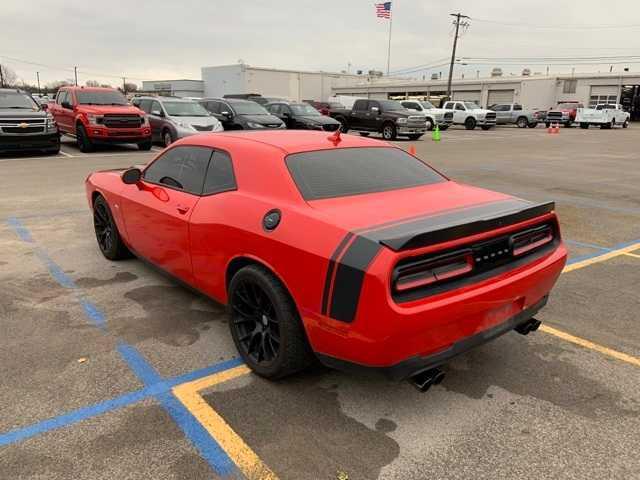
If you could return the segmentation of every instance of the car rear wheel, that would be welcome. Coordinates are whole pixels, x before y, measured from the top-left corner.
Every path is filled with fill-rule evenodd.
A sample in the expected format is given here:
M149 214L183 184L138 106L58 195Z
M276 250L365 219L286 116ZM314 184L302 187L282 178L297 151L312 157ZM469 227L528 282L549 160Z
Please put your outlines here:
M476 120L472 117L468 117L465 121L464 125L466 130L471 130L475 129L476 125Z
M548 128L552 125L551 124L550 122L545 122L545 127Z
M439 125L439 130L444 131L448 129L449 127L449 125L441 125L440 127Z
M589 128L589 124L587 123L580 123L580 128L583 129L587 129Z
M538 124L538 122L532 122L527 125L530 128L536 128Z
M397 131L395 125L391 124L392 123L388 123L383 126L382 131L382 135L385 140L395 140L397 137Z
M150 141L144 141L146 142L142 142L138 143L138 146L139 150L146 151L147 151L151 150L152 146L152 142Z
M239 270L233 277L229 287L230 327L232 338L242 358L255 373L266 378L280 378L305 369L313 362L313 354L309 345L299 316L294 303L282 284L270 271L258 265L250 265Z
M94 147L86 132L86 131L83 125L79 124L76 129L76 135L77 145L80 151L84 153L93 151Z
M516 122L516 125L520 128L526 128L528 124L528 121L526 117L519 117Z
M626 118L622 125L622 128L628 128L629 124L629 120L627 119Z
M611 123L610 124L609 128L614 128L616 126L616 122L615 119L612 119Z
M103 255L110 260L118 260L130 257L131 253L123 242L121 238L107 202L102 196L98 196L94 202L93 208L94 228L98 245Z
M481 128L483 131L487 131L491 129L493 127L490 125L485 125L481 126Z

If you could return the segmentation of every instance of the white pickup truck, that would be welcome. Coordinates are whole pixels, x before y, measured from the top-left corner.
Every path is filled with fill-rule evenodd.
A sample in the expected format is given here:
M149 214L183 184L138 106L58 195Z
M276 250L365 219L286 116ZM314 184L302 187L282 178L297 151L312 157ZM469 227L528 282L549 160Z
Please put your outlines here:
M403 107L409 110L419 112L426 116L427 124L427 130L432 130L436 124L440 130L445 130L450 126L453 121L453 111L437 108L430 101L405 100L400 102Z
M446 110L453 110L454 114L453 119L453 124L464 125L467 130L473 130L477 125L481 126L482 130L488 130L492 128L496 125L496 112L482 108L473 102L467 101L447 101L443 107Z
M581 128L586 129L591 125L597 125L604 129L610 129L618 125L627 128L629 124L630 114L624 111L621 104L604 104L595 106L597 108L578 108L577 110L575 122L579 123Z

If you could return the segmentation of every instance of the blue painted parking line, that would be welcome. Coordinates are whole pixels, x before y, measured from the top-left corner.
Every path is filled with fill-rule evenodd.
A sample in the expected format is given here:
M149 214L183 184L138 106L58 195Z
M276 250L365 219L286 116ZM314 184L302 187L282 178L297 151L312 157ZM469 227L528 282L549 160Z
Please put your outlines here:
M589 243L572 240L570 240L564 239L563 241L568 244L578 246L605 251L610 251L613 249L593 244Z
M571 258L567 262L567 266L593 258L603 255L602 249L606 251L610 252L622 249L630 246L636 244L640 243L640 238L632 241L620 243L610 248L604 247L600 250L593 253L581 256Z
M123 359L145 387L141 392L146 392L148 396L153 396L163 407L210 466L217 474L227 476L235 470L235 465L218 443L214 440L197 420L168 389L174 386L164 380L134 347L119 341L117 349ZM106 331L106 317L98 307L85 297L74 281L51 258L44 249L36 245L31 233L18 218L12 217L6 221L20 239L32 245L38 257L46 267L53 278L63 287L75 291L77 299L90 323ZM45 422L39 428L29 427L21 430L23 437L18 433L9 432L5 441L32 436L44 430L55 428L83 419L94 411L90 409L73 413L68 416L62 416L62 420L53 419ZM135 392L124 397L124 404L127 404L127 399L141 400L145 395ZM95 407L95 411L102 413L108 410L108 401Z

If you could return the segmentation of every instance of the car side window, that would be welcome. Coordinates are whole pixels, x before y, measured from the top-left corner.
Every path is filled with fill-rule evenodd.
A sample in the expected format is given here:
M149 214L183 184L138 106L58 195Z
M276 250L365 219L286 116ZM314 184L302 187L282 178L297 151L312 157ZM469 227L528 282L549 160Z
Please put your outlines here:
M159 102L157 101L152 101L150 108L150 113L153 115L159 116L161 114L162 110Z
M62 91L58 93L57 98L57 104L61 104L66 101L67 95L67 91Z
M366 100L356 100L354 103L352 110L355 111L367 111L369 108L368 103L370 103Z
M163 185L197 195L201 195L203 191L203 187L207 170L212 153L212 149L204 147L188 146L178 146L169 150L157 159L145 169L143 177L147 182Z
M454 107L454 106L453 102L446 102L444 106L445 109L453 109Z
M284 104L280 106L282 115L289 114L287 115L292 116L292 112L288 105L284 105Z
M151 105L152 101L148 99L143 99L139 101L139 108L145 112L146 113L150 113L151 109Z
M208 102L207 103L207 108L210 112L218 114L221 112L221 106L220 102L214 101L210 101Z
M203 194L207 195L236 189L237 187L231 157L225 152L216 150L213 154L206 175Z
M405 102L401 104L406 108L420 111L421 109L419 104L412 102Z
M278 104L274 104L276 105L271 105L268 107L268 111L273 114L275 115L279 115L280 113L280 105Z
M465 111L465 107L461 103L457 103L456 102L455 107L456 110Z
M516 111L521 111L523 109L521 105L516 104L513 106L513 110Z
M380 109L380 104L376 101L369 101L368 106L368 110L371 111L373 107Z

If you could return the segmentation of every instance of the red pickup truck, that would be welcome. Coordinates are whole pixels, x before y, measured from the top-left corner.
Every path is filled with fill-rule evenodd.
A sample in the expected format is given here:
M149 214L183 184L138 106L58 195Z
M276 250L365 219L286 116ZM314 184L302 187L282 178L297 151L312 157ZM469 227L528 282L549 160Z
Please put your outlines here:
M76 137L79 149L83 152L91 151L97 144L136 143L141 150L150 150L152 145L151 130L148 119L143 111L127 103L126 98L117 90L109 88L63 87L58 92L55 102L48 105L48 110L53 116L59 127L61 133Z

